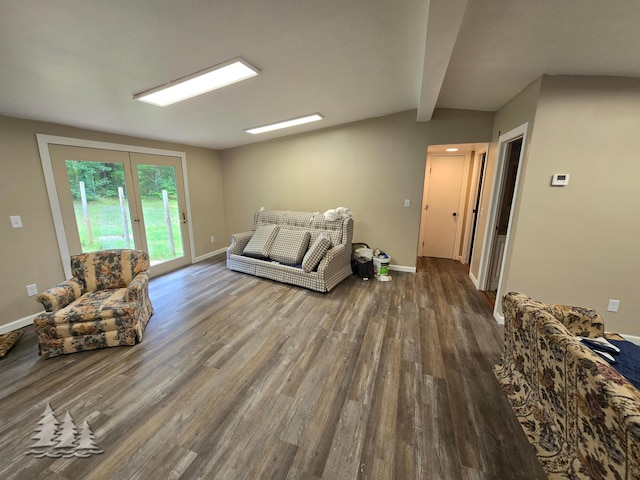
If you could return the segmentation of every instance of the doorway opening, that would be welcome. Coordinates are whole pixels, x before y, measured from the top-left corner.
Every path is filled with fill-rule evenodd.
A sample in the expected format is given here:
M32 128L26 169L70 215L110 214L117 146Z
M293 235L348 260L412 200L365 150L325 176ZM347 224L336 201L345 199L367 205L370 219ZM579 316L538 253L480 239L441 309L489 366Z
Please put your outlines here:
M453 259L464 264L469 264L476 227L479 197L487 152L489 144L479 144L432 145L428 147L425 170L418 250L418 257L429 257Z
M511 209L514 195L516 178L519 165L523 142L523 138L521 137L508 142L506 147L504 171L503 176L504 180L501 186L497 220L494 230L495 234L493 240L492 251L488 279L488 284L485 290L495 299L497 293L510 218Z
M526 143L527 123L500 136L498 142L498 156L491 194L491 199L480 260L480 265L478 275L478 289L484 292L488 299L494 306L494 318L502 324L503 318L500 312L501 306L500 297L502 293L502 285L505 269L505 260L509 245L509 240L514 211L514 205L517 198L523 151Z

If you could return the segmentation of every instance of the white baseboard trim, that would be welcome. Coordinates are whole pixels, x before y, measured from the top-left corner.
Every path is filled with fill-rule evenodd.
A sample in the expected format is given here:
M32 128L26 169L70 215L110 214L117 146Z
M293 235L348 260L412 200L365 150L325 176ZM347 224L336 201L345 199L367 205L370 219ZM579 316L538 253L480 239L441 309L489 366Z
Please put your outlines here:
M389 264L389 270L403 272L412 273L416 273L416 267L403 266L399 265L393 265Z
M497 323L501 325L504 325L504 316L502 315L498 312L494 312L493 316Z
M204 260L208 259L226 252L227 248L228 247L224 247L222 248L214 251L200 256L196 257L193 258L193 263L197 263Z
M0 334L4 334L33 324L33 321L39 313L30 316L19 319L4 325L0 325Z
M473 284L477 290L480 290L478 281L471 271L469 272L469 276Z

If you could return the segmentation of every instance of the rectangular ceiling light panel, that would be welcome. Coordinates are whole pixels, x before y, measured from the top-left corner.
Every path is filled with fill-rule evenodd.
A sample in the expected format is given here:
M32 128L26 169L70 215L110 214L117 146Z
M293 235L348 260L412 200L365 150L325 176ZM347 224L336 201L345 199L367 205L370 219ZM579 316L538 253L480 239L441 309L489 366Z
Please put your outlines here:
M299 125L316 121L322 120L324 118L318 113L310 115L293 119L272 124L264 126L247 129L244 131L251 134L259 134L269 132L275 130L291 127Z
M134 99L160 106L166 106L204 93L256 76L261 71L239 57L224 63L182 78L160 87L135 95Z

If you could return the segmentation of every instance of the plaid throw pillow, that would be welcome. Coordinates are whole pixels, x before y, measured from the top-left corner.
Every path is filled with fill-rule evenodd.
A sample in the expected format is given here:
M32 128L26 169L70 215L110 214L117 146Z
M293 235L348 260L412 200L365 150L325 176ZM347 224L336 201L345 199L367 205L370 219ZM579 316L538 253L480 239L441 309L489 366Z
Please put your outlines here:
M326 234L322 233L315 240L305 255L302 261L302 267L305 272L308 273L314 270L318 265L331 245L331 242L329 238Z
M243 251L243 255L256 258L264 258L268 257L271 248L278 232L279 227L275 225L262 225L257 228Z
M301 262L309 244L310 236L309 232L301 230L295 230L280 228L277 234L272 247L269 253L269 258L284 264L291 265L299 265Z

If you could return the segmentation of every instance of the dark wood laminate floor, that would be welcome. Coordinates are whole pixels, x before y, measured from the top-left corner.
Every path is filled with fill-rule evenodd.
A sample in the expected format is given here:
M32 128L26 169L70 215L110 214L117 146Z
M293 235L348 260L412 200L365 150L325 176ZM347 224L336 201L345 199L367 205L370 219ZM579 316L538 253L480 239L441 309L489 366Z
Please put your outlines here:
M484 297L472 287L465 267L450 260L419 258L418 274L392 272L392 282L364 281L352 276L327 295L228 271L219 257L152 280L150 290L155 311L140 345L93 351L40 360L32 326L0 365L0 479L301 479L411 480L416 479L510 480L546 478L492 374L490 366L499 359L503 330L495 323ZM68 409L78 425L86 418L103 453L85 458L38 458L24 454L34 442L31 438L48 401L61 419Z

